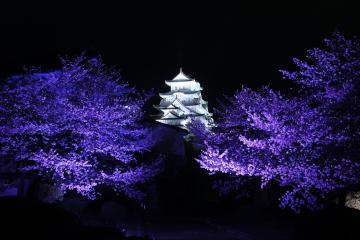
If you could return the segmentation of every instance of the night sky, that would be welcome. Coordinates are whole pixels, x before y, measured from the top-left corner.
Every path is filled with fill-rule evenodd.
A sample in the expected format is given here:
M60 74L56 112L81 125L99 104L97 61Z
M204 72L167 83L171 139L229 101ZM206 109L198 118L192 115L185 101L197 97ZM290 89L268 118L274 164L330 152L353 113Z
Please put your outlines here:
M306 49L321 46L323 38L328 36L337 29L347 36L360 35L360 14L356 11L356 7L345 3L317 5L261 5L260 3L251 5L198 5L175 2L171 4L144 4L139 3L132 5L103 3L91 4L56 4L51 0L51 4L17 3L0 7L0 75L2 79L10 74L21 73L23 66L41 66L43 70L59 68L60 64L58 56L74 56L86 49L88 56L100 54L106 64L119 66L124 78L132 84L145 89L154 88L155 92L168 90L163 80L172 78L178 73L180 66L189 75L196 78L204 88L203 94L210 102L210 106L216 105L215 100L225 94L231 94L242 85L253 87L268 84L278 87L282 84L278 69L292 67L291 59L295 56L303 56Z

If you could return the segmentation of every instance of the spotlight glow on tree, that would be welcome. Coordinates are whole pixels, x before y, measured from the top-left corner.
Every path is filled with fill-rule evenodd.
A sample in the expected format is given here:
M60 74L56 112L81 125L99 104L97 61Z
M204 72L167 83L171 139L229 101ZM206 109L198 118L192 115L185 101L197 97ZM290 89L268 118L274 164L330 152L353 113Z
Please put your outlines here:
M299 70L293 72L283 71L284 76L298 84L300 89L296 97L289 97L265 87L260 91L256 91L246 88L240 90L230 99L230 103L218 112L220 119L217 123L217 127L212 132L205 135L205 148L198 160L201 166L212 173L221 172L236 176L259 177L263 187L270 181L275 181L288 189L280 200L282 208L287 206L298 213L303 207L311 209L317 209L323 204L322 200L330 197L340 191L359 187L360 165L360 104L359 100L360 92L360 45L358 40L348 40L336 32L331 38L325 40L325 47L308 50L307 61L293 59Z
M107 186L132 198L140 199L145 195L138 189L138 184L146 181L156 174L159 168L157 162L140 162L134 155L143 153L151 148L153 144L149 134L149 129L139 122L143 115L142 106L150 94L137 91L121 79L117 70L105 67L100 58L87 59L83 55L73 60L62 60L63 68L57 71L43 73L35 70L27 74L10 77L0 92L0 155L2 159L13 159L18 162L20 171L35 172L58 187L64 192L73 190L90 199L94 199L97 194L97 186Z

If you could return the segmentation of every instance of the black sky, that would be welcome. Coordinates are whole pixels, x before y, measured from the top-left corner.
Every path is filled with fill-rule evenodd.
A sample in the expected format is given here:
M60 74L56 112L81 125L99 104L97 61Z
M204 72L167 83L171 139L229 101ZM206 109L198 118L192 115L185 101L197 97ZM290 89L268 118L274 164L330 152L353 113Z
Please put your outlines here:
M0 8L0 77L3 78L11 74L21 72L22 67L32 65L40 66L44 69L51 69L59 67L58 56L79 54L85 49L90 56L100 54L107 64L118 66L122 71L124 78L132 84L142 88L153 88L157 91L167 91L164 80L175 76L181 66L188 75L196 78L204 88L204 96L211 101L225 94L230 94L243 85L255 87L265 84L279 84L280 75L278 69L292 67L291 60L293 56L304 56L306 49L322 45L322 39L338 29L347 36L360 35L360 16L356 7L347 3L329 3L320 5L299 5L289 4L285 5L259 4L245 5L207 4L199 5L176 2L169 4L150 4L134 3L130 6L126 4L104 2L76 4L66 4L50 2L46 4L22 3L3 4Z

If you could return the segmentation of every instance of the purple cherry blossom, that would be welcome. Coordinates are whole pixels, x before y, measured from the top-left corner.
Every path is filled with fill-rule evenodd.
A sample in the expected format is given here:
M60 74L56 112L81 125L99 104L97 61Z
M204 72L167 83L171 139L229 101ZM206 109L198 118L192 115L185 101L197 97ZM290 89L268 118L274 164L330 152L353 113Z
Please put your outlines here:
M220 118L217 125L204 141L205 148L198 160L201 167L206 169L211 173L219 172L240 177L253 177L261 179L261 187L265 186L271 181L275 181L287 190L280 200L280 207L290 207L293 211L298 212L303 208L318 209L331 197L340 191L359 187L360 165L359 159L360 153L360 106L359 102L360 58L360 45L357 39L350 40L346 39L339 33L335 33L331 38L325 40L325 47L308 50L307 60L293 59L299 70L293 72L283 71L284 77L292 81L300 87L298 93L290 97L266 87L256 91L244 87L229 99L229 103L217 111Z
M0 105L0 154L2 159L13 159L17 161L19 171L35 172L61 189L64 193L68 191L75 191L85 197L93 200L99 193L98 186L107 186L130 197L140 199L145 195L138 189L138 184L150 179L159 171L159 165L157 161L139 161L136 156L150 150L154 143L149 130L141 121L144 114L142 108L150 93L138 91L124 82L116 69L106 67L99 57L88 59L82 55L72 60L62 59L63 66L60 70L49 72L43 72L33 69L24 74L10 77L0 93L1 100Z

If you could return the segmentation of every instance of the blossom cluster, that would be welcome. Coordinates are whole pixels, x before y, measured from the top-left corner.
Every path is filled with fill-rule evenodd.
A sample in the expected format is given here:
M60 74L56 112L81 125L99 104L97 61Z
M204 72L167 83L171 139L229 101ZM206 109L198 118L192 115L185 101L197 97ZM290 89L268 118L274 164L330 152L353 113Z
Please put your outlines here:
M106 186L135 198L144 197L137 185L155 175L158 170L158 164L154 161L145 162L137 160L136 156L149 150L154 143L149 133L150 129L141 122L144 113L142 108L150 93L138 91L122 80L119 73L116 69L106 67L99 57L89 59L81 55L74 59L62 59L63 66L60 70L49 72L42 72L36 69L31 69L24 74L10 77L0 91L0 155L2 159L13 159L17 161L19 171L34 172L56 185L64 192L72 190L90 199L96 199L98 186Z
M289 207L297 213L303 208L316 209L322 206L323 200L332 196L341 190L358 187L360 172L360 127L359 83L360 79L360 46L359 41L345 39L340 33L335 33L330 39L326 39L324 48L310 49L306 60L295 59L298 70L293 72L283 71L284 77L294 82L299 90L295 95L291 96L272 90L268 86L256 91L244 87L229 99L229 103L217 111L220 117L216 127L211 134L207 134L204 141L205 147L198 160L201 167L206 169L211 173L221 172L234 176L260 177L262 188L270 181L275 181L287 189L280 201L280 206Z

